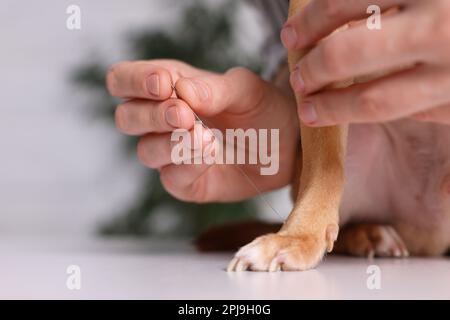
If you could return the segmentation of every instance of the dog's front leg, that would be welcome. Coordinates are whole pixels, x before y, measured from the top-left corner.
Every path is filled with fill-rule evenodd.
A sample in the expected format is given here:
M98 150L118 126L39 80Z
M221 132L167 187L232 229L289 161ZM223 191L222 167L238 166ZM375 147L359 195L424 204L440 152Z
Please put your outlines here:
M303 151L303 164L297 198L292 212L278 233L265 235L257 238L252 242L239 250L229 265L228 270L233 271L253 270L259 271L296 270L306 270L316 266L327 251L331 251L338 234L339 206L344 183L344 162L346 127L333 127L314 129L302 126L301 130Z
M311 128L301 125L302 151L302 166L301 175L294 207L289 217L278 233L262 236L240 249L228 266L228 271L235 271L249 270L262 271L291 270L304 270L315 267L327 251L331 251L338 234L339 207L344 184L344 168L345 146L347 130L347 126L338 126L323 128ZM291 72L295 65L306 52L292 52L288 54ZM302 8L309 0L291 0L290 15ZM297 104L301 103L302 97L297 95Z

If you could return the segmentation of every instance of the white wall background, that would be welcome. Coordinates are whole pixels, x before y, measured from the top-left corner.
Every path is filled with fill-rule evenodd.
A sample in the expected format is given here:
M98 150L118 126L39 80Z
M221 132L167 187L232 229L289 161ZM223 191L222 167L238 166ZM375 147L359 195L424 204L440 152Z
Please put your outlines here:
M32 1L18 0L2 0L0 7L1 37L0 62L0 233L63 233L67 234L92 232L99 221L127 206L140 182L139 177L144 169L136 162L125 161L119 152L120 136L113 127L101 122L90 121L85 109L86 101L85 96L70 84L68 77L71 70L95 53L107 58L109 63L129 58L120 46L126 33L131 30L164 25L170 26L181 6L187 2L182 0L94 0L76 0L71 1L51 0ZM255 20L255 14L248 8L241 14L249 23L239 37L250 48L258 47L263 35ZM82 31L70 31L66 29L66 8L72 4L80 5L82 12ZM289 207L286 194L282 192L282 197L273 203L277 210L286 214ZM271 217L275 214L268 208L262 208Z

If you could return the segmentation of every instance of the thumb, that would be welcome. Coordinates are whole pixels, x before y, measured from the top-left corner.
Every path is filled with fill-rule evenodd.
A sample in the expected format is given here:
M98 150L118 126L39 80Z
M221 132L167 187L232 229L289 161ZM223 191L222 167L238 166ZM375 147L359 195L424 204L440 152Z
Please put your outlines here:
M205 76L190 78L181 78L176 82L175 86L178 97L183 100L196 112L205 116L213 116L225 111L230 112L242 113L251 109L260 102L263 96L266 84L259 76L245 68L234 68L222 75L212 74Z

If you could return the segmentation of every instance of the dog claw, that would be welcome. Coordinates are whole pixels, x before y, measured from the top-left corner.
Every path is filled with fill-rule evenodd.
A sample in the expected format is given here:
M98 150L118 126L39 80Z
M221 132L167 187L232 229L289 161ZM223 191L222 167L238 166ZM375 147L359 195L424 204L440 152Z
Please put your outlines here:
M227 272L231 272L235 271L236 266L239 261L240 260L236 257L232 259L228 265L227 270Z
M268 272L277 272L281 270L281 266L277 258L275 258L271 261Z
M239 260L236 265L235 270L236 272L240 272L247 271L248 269L249 264L246 262L242 260Z
M331 224L327 227L326 231L326 235L327 251L328 253L332 252L334 246L334 242L338 239L337 238L339 231L339 227L336 225Z
M350 254L357 256L364 256L370 259L376 257L382 257L405 258L409 256L408 250L404 242L394 228L388 225L372 224L362 224L351 226L343 230L341 234L343 234L341 246L345 244L345 251Z

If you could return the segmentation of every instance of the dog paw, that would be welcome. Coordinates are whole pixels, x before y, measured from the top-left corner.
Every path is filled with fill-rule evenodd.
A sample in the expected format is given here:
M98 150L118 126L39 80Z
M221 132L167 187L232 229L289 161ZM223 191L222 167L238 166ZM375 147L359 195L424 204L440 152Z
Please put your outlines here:
M393 227L388 225L368 224L360 224L356 225L352 225L343 229L337 242L337 246L340 252L356 256L377 257L392 257L401 258L409 256L408 250L404 242Z
M270 234L256 238L254 241L243 247L238 251L228 266L227 271L244 271L248 270L255 271L301 271L313 268L320 262L326 251L331 251L333 243L337 235L337 226L332 228L327 229L325 237L320 237L313 235L303 235L295 236L280 234Z

